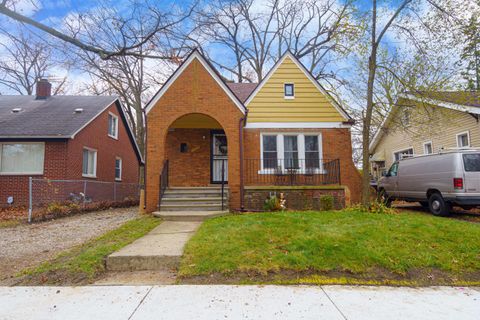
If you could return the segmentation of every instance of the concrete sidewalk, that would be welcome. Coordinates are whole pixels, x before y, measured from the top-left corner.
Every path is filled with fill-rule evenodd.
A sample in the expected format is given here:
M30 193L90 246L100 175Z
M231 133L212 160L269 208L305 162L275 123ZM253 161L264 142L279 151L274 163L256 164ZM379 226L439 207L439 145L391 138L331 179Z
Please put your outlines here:
M480 290L475 288L459 288L441 287L416 289L412 288L335 286L313 287L309 286L185 286L100 286L78 287L0 287L0 319L189 319L354 319L480 319Z

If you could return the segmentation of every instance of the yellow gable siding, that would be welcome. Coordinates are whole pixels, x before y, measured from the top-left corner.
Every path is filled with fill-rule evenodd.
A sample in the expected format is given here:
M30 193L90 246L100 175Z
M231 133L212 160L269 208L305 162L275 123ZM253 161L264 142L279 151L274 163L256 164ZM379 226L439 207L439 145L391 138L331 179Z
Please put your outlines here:
M248 123L263 122L334 122L347 121L335 108L326 96L321 92L317 88L296 64L287 56L282 63L263 86L247 106L249 110L248 119ZM284 83L294 83L295 91L295 99L284 99Z

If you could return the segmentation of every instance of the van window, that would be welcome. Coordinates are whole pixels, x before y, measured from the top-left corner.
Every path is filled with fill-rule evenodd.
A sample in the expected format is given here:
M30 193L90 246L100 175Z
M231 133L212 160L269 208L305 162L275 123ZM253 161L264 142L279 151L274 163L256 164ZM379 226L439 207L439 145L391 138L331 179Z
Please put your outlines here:
M465 154L463 155L464 167L466 172L479 172L480 170L480 154Z
M388 173L390 177L391 176L397 176L398 168L398 162L395 162L390 168Z

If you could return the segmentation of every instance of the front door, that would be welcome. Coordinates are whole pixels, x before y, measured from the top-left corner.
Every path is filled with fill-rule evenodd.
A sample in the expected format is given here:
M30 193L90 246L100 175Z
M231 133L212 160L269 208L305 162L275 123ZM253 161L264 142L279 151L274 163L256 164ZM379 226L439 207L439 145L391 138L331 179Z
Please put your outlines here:
M222 177L223 175L223 180L226 184L228 181L228 156L227 139L225 133L217 131L212 132L211 147L211 183L222 183Z

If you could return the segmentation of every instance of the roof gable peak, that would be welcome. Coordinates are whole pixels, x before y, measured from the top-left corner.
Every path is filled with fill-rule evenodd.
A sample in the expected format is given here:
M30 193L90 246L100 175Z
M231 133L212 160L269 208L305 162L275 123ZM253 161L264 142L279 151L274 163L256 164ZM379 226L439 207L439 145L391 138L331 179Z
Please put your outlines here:
M232 101L239 109L245 115L245 108L243 104L239 99L228 86L225 82L222 77L209 61L205 58L197 48L195 48L180 65L173 73L147 104L145 108L147 115L154 106L155 106L160 99L168 90L171 85L187 68L192 62L196 60L200 62L205 69L226 93Z

